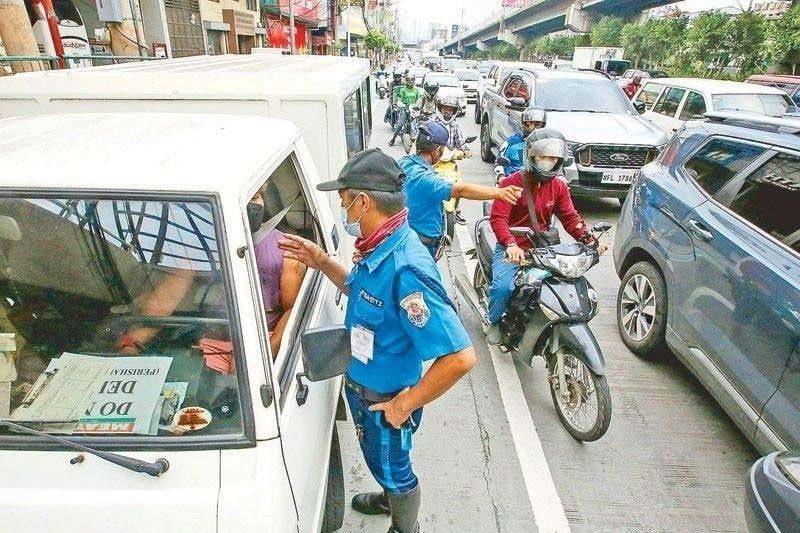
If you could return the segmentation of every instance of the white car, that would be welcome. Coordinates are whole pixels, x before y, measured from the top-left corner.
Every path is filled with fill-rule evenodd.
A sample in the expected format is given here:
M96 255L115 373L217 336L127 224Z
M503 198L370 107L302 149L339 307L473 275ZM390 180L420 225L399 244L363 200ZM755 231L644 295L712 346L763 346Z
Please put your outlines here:
M470 102L474 103L477 99L477 89L479 81L481 77L479 71L476 69L467 68L465 69L458 69L453 72L460 79L467 98L468 103Z
M439 88L437 95L438 98L448 95L455 96L459 104L459 108L458 115L461 116L465 115L467 106L467 95L462 86L461 80L454 73L444 72L428 72L423 81L423 85L430 83L438 84Z
M480 125L480 119L483 103L483 98L486 90L498 90L501 84L509 73L518 68L526 66L534 68L533 64L524 62L512 62L498 61L493 63L488 73L485 78L481 78L478 83L474 117L474 122Z
M646 80L633 99L635 104L644 105L646 109L643 115L670 136L683 126L686 121L699 118L708 111L739 111L771 116L782 116L794 104L784 91L771 87L730 81L690 78L659 78Z
M5 414L0 419L0 507L6 531L111 532L188 531L195 533L289 531L314 533L339 529L343 520L344 485L335 419L343 410L340 378L322 375L309 356L315 343L300 340L310 327L342 323L344 302L333 284L318 271L306 270L277 351L271 349L271 312L265 296L275 289L261 276L256 246L274 228L311 239L336 256L335 220L325 197L314 189L319 178L299 128L284 120L253 116L141 113L87 113L0 119L0 188L0 242L2 246L0 356ZM258 190L265 199L261 230L253 234L252 198Z

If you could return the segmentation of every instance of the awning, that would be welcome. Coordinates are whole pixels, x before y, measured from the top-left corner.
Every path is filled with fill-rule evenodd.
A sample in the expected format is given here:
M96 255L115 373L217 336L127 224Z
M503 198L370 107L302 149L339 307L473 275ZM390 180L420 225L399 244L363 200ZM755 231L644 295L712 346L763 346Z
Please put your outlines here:
M206 30L226 32L230 32L230 24L224 22L216 21L211 21L203 20L202 22L203 26Z

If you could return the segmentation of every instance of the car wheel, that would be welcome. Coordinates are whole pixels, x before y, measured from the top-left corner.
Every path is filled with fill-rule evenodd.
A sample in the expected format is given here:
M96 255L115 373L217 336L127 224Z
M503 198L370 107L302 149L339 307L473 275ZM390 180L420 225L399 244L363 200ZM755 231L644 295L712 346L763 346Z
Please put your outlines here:
M334 426L332 437L327 485L326 499L321 530L324 533L338 531L343 525L345 510L345 491L341 453L337 428Z
M480 124L480 108L479 101L477 98L474 105L474 123L476 124Z
M633 352L642 357L653 357L666 346L665 337L667 310L667 301L666 288L663 276L659 270L646 260L633 265L623 276L617 298L617 320L620 336L627 347Z
M481 126L481 157L484 162L490 163L494 162L495 158L494 154L492 152L492 144L489 124L488 117L483 119Z

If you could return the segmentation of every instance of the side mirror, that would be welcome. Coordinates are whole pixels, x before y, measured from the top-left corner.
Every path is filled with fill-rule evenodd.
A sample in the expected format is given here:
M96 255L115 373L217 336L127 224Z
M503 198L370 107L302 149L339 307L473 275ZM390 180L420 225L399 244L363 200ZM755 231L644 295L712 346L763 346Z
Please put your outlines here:
M638 101L633 103L636 110L639 114L643 114L647 111L646 104L643 102L638 102Z
M350 331L342 325L309 329L301 335L302 353L305 371L305 377L312 382L322 381L342 375L348 368L351 358Z
M474 142L477 138L477 136L470 136L465 139L464 143L467 144Z
M516 237L528 237L532 236L533 232L532 228L526 227L511 227L510 230L511 234Z
M600 222L593 226L592 231L597 232L604 233L608 231L612 228L612 225L608 223L604 222Z
M0 215L0 240L13 241L21 241L22 239L21 231L17 222L14 218L4 215Z
M512 97L508 99L508 101L510 106L516 108L523 108L525 107L527 102L524 98L518 97Z
M503 156L498 156L496 159L496 164L504 167L510 165L510 161L507 157Z

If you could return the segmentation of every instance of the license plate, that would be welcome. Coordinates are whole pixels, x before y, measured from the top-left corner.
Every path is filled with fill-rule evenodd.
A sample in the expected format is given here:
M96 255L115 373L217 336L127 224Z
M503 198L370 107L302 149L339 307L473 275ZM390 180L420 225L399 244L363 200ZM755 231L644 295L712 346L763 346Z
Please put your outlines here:
M601 183L606 184L631 184L637 173L634 169L629 171L611 171L603 172L602 176Z

